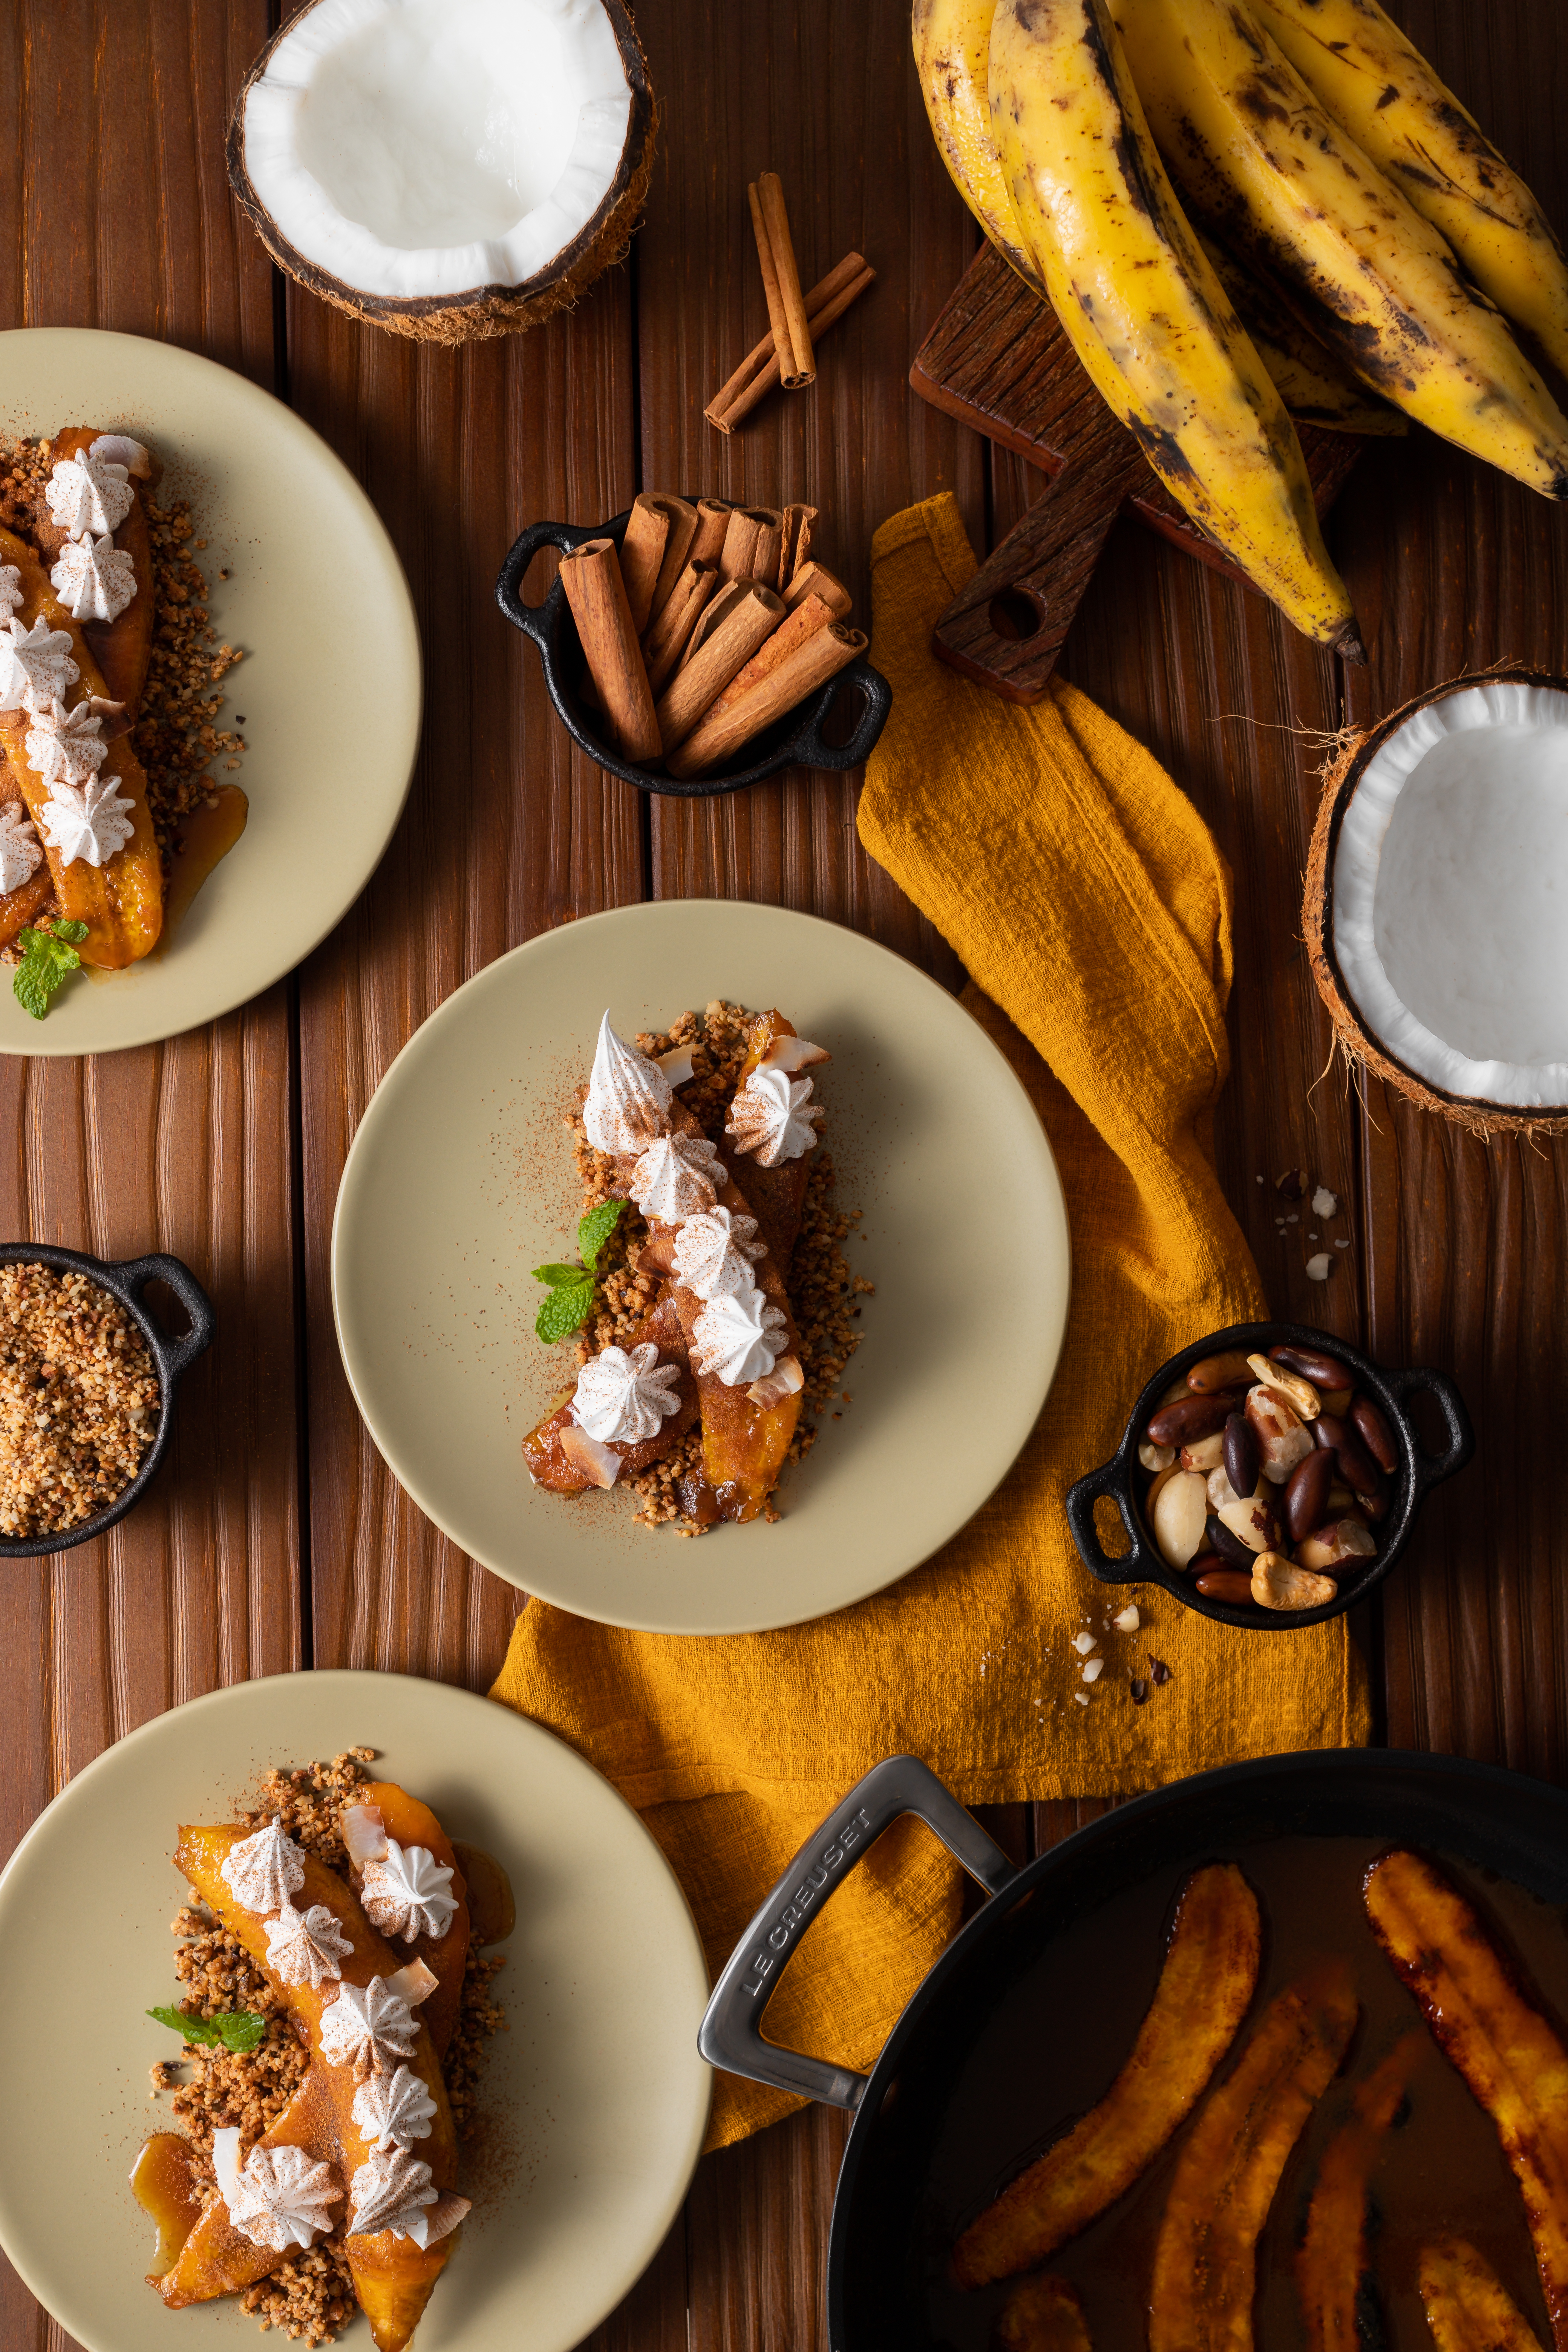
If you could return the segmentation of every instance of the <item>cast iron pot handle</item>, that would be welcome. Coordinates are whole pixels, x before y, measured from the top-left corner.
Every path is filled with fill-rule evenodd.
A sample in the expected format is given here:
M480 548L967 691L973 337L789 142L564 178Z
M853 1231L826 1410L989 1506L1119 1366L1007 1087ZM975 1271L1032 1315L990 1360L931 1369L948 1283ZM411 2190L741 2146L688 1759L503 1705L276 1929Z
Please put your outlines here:
M176 1338L159 1332L154 1345L166 1391L211 1343L216 1328L216 1311L209 1297L189 1269L177 1258L163 1255L152 1255L132 1261L121 1262L112 1268L137 1306L142 1306L147 1286L156 1278L164 1281L174 1292L190 1318L189 1332Z
M535 553L550 546L563 552L597 535L594 526L575 526L542 520L525 529L514 541L505 560L496 587L496 600L506 617L542 646L545 641L544 615L549 598L531 605L521 599L521 583Z
M885 677L862 658L847 665L834 681L834 693L818 714L814 714L791 754L793 762L816 769L845 770L861 764L876 743L891 706L891 688ZM858 688L862 698L862 711L848 740L841 746L829 745L823 738L821 727L835 706L838 693L847 688Z
M1407 1396L1426 1391L1436 1400L1447 1427L1447 1444L1436 1454L1426 1452L1412 1423L1411 1433L1415 1456L1415 1489L1419 1496L1465 1466L1474 1452L1474 1433L1466 1407L1451 1378L1436 1370L1413 1368L1384 1374L1384 1380L1404 1411Z
M965 1869L993 1895L1001 1892L1019 1874L1005 1853L920 1759L902 1754L873 1767L808 1840L753 1917L721 1977L699 2030L699 2051L710 2064L795 2094L855 2110L864 2095L869 2077L764 2041L761 2032L763 2014L786 1961L810 1919L886 1828L905 1813L913 1813L933 1830Z
M1101 1581L1116 1584L1158 1580L1160 1570L1150 1554L1142 1534L1130 1513L1121 1490L1121 1465L1114 1460L1077 1481L1066 1496L1066 1510L1075 1544L1086 1567ZM1107 1495L1116 1503L1131 1547L1122 1557L1113 1558L1104 1551L1095 1521L1094 1507L1097 1501Z

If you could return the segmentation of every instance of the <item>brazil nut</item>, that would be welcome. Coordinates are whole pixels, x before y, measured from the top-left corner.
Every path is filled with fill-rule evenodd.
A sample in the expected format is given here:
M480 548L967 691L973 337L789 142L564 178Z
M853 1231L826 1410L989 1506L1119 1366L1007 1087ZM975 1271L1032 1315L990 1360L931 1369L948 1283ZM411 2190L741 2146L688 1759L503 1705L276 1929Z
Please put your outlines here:
M1303 1377L1321 1391L1354 1389L1354 1376L1340 1360L1323 1352L1289 1344L1282 1344L1268 1349L1268 1360Z
M1384 1416L1370 1397L1357 1396L1351 1406L1350 1420L1366 1449L1383 1471L1392 1475L1397 1470L1399 1458L1397 1449Z
M1328 1497L1334 1480L1335 1456L1326 1450L1316 1449L1298 1465L1285 1488L1282 1507L1286 1527L1291 1545L1299 1545L1328 1518Z
M1191 1391L1200 1393L1212 1393L1223 1389L1245 1386L1250 1378L1246 1352L1234 1350L1209 1357L1190 1368L1186 1375L1186 1383Z
M1236 1604L1247 1604L1253 1599L1251 1572L1234 1568L1216 1568L1196 1576L1195 1590L1205 1597Z
M1380 1482L1377 1466L1366 1452L1353 1428L1337 1416L1321 1413L1312 1426L1312 1437L1319 1446L1330 1450L1338 1461L1340 1475L1358 1495L1374 1490Z
M1260 1473L1260 1458L1257 1440L1244 1412L1233 1411L1226 1418L1223 1433L1223 1455L1226 1471L1231 1486L1237 1496L1245 1496L1256 1493Z
M1145 1436L1151 1444L1181 1446L1194 1443L1221 1429L1238 1398L1234 1387L1211 1393L1192 1393L1156 1411L1146 1426Z

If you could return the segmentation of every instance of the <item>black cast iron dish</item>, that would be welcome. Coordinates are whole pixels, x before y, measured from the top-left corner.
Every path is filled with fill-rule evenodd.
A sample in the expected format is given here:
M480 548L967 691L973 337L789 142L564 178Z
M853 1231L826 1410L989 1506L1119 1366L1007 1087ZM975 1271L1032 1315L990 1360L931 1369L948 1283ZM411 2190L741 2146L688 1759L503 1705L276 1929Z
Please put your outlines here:
M26 1539L0 1538L0 1559L49 1557L97 1537L123 1518L146 1491L163 1461L171 1435L175 1392L180 1377L213 1340L216 1318L210 1299L186 1265L171 1255L151 1255L129 1261L109 1262L62 1247L35 1243L0 1244L0 1263L34 1263L84 1275L118 1301L143 1335L161 1383L159 1422L153 1443L136 1476L110 1507L89 1520L65 1531ZM145 1290L153 1280L163 1280L173 1289L190 1318L190 1330L176 1339L165 1334L145 1304Z
M547 689L561 719L578 745L601 769L651 793L687 797L712 796L736 791L793 765L831 770L854 768L870 753L886 722L892 698L889 684L863 656L848 664L811 699L797 706L741 748L728 768L685 781L626 764L602 740L580 691L585 668L580 639L558 577L541 604L527 604L521 598L521 583L534 555L546 547L564 551L595 538L611 537L620 546L630 509L605 524L581 527L542 520L528 528L516 539L504 562L495 593L505 617L534 641L541 653ZM841 745L829 744L821 731L841 689L856 689L861 705L848 740Z
M1058 1936L1155 1877L1175 1882L1196 1866L1265 1840L1308 1837L1405 1843L1500 1876L1552 1906L1568 1902L1568 1793L1508 1770L1452 1758L1399 1751L1341 1750L1274 1758L1205 1773L1129 1802L1018 1869L919 1759L900 1756L872 1769L809 1841L754 1917L721 1979L699 2032L700 2052L715 2066L856 2112L837 2187L827 2267L829 2339L835 2352L953 2352L950 2334L934 2326L931 2305L948 2241L932 2197L933 2178L953 2167L952 2116L988 2027L1005 2002L1028 2002L1028 1981ZM925 1821L992 1897L960 1930L903 2011L868 2076L784 2049L761 2036L766 2000L816 1912L886 1826L907 1811ZM1048 2052L1075 2035L1074 2016L1055 2011L1039 2021L1037 2041ZM1117 2048L1104 2052L1107 2084L1123 2060L1141 2020L1130 2016ZM980 2175L973 2185L980 2203L1000 2184ZM971 2307L983 2332L991 2307L978 2297Z
M1110 1584L1156 1583L1195 1612L1226 1623L1258 1630L1289 1632L1331 1619L1363 1600L1386 1577L1407 1541L1422 1503L1429 1490L1467 1465L1475 1443L1467 1411L1451 1379L1436 1370L1384 1370L1339 1337L1310 1328L1269 1321L1229 1327L1181 1351L1156 1370L1140 1396L1112 1461L1077 1481L1065 1498L1069 1526L1083 1564L1100 1580ZM1189 1368L1207 1356L1227 1351L1258 1352L1283 1343L1324 1352L1343 1362L1383 1412L1402 1454L1388 1513L1375 1529L1380 1550L1357 1575L1342 1579L1334 1600L1316 1610L1288 1612L1228 1602L1198 1593L1190 1579L1169 1568L1143 1523L1138 1497L1149 1477L1138 1459L1138 1444L1161 1397ZM1423 1391L1434 1397L1446 1424L1447 1443L1437 1454L1426 1452L1410 1421L1405 1401ZM1118 1559L1106 1554L1095 1526L1094 1505L1102 1496L1116 1503L1131 1548Z

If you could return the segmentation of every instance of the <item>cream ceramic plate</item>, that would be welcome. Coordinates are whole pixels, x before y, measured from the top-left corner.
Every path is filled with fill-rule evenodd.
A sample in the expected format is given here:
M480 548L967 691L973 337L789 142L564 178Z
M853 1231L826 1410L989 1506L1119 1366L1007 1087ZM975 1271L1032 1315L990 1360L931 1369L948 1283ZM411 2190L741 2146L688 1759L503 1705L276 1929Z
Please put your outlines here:
M339 1336L351 1383L375 1442L410 1496L456 1542L499 1574L583 1616L677 1633L757 1630L817 1617L884 1587L933 1552L980 1507L1010 1466L1038 1413L1059 1356L1068 1295L1068 1237L1059 1179L1034 1108L1004 1057L954 998L909 963L851 930L784 910L728 901L664 901L629 907L548 932L477 975L423 1025L384 1076L354 1139L338 1199L331 1267ZM625 1496L561 1498L531 1486L520 1440L573 1374L569 1351L537 1342L535 1264L575 1256L575 1183L561 1112L586 1075L601 1012L627 1037L721 995L757 1010L775 1005L835 1057L816 1076L843 1207L864 1210L864 1239L848 1244L851 1265L876 1284L844 1381L852 1400L779 1487L780 1522L716 1529L698 1541L634 1527Z
M407 794L420 720L420 652L407 585L387 534L362 489L321 439L279 402L238 374L174 346L118 333L54 328L0 333L0 433L47 434L75 422L142 436L165 461L161 492L190 497L217 636L247 651L227 677L220 726L244 716L247 750L234 777L249 797L249 821L238 844L204 885L167 948L121 973L73 978L41 1023L24 1013L0 969L0 1052L33 1055L90 1055L154 1042L209 1021L256 996L301 961L353 904L381 858Z
M567 2352L621 2299L659 2245L686 2193L706 2126L710 2078L695 2048L709 1982L691 1917L668 1866L632 1811L572 1749L512 1711L443 1685L375 1673L322 1672L249 1682L188 1703L134 1732L84 1769L39 1818L0 1879L0 2070L14 2126L0 2140L0 2242L29 2289L86 2352L236 2352L271 2342L231 2299L169 2313L144 2282L154 2233L126 2184L141 2140L168 2122L148 2095L148 2067L179 2046L144 2011L179 1999L169 1926L183 1888L169 1861L177 1822L218 1818L267 1763L311 1761L363 1742L378 1749L383 1770L430 1802L448 1832L496 1853L512 1878L519 1918L496 1989L510 2025L489 2041L468 2188L477 2205L417 2329L416 2352ZM344 2344L369 2347L359 2321Z

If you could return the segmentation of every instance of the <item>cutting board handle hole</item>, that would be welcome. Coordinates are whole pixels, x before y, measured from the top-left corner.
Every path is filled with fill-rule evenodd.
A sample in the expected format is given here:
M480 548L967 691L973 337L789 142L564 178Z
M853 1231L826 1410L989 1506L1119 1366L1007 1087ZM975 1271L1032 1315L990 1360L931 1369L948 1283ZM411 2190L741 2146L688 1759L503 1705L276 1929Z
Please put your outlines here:
M997 636L1010 642L1023 642L1036 635L1045 625L1047 616L1045 600L1033 591L1013 584L1001 590L991 599L988 608L989 624Z

